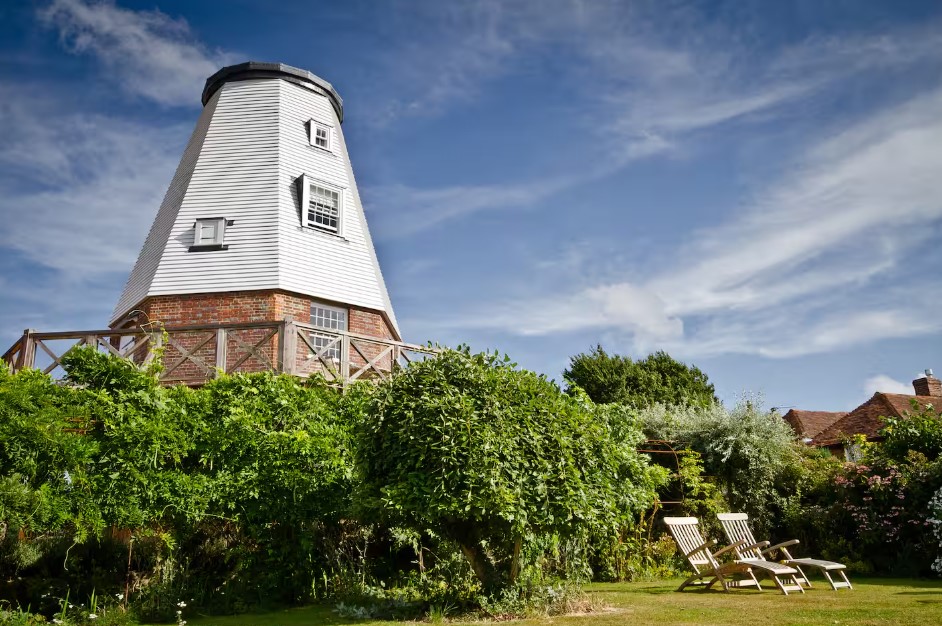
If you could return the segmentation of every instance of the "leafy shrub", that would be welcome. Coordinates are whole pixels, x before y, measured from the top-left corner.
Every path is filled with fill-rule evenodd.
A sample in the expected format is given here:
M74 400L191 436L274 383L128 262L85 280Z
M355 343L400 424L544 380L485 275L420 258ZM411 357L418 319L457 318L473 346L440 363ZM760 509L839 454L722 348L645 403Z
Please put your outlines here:
M29 370L12 375L4 368L0 368L0 467L0 540L23 529L35 536L65 531L79 541L103 528L104 522L92 495L94 488L90 471L98 452L97 442L92 439L74 436L74 431L82 431L104 417L108 403L95 392L59 387L39 371ZM13 572L20 565L13 563Z
M58 385L37 371L0 372L0 515L0 563L5 571L18 571L28 580L60 580L74 594L88 595L93 587L117 593L130 589L132 605L142 617L172 618L183 595L225 612L268 602L295 602L309 598L316 589L315 577L333 584L337 568L348 567L349 517L353 473L349 415L356 414L363 393L350 392L350 406L342 394L314 381L306 384L292 377L258 374L222 377L197 390L159 385L156 367L144 369L89 349L74 349L63 359L68 385ZM42 588L1 588L0 595L39 607Z
M892 459L902 460L911 452L923 453L930 462L942 456L942 415L929 404L921 406L913 398L911 410L904 413L902 417L884 418L885 427L880 431L884 438L882 448L883 454Z
M520 572L524 541L543 535L575 536L592 528L614 528L622 518L646 508L653 498L653 481L644 459L633 450L642 435L622 420L613 419L610 408L595 407L590 401L567 396L553 383L492 354L473 354L465 348L444 351L435 358L415 365L380 386L370 408L370 416L360 424L358 454L363 500L381 520L421 532L428 530L458 545L487 591L513 586Z

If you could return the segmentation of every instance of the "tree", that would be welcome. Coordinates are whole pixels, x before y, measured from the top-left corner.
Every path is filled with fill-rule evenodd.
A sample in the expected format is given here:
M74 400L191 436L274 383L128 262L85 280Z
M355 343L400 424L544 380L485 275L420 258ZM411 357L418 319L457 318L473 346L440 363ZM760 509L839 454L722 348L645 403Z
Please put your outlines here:
M706 475L712 476L732 510L746 512L758 528L766 530L778 511L799 495L789 488L780 486L787 481L789 472L799 463L798 454L799 447L790 428L778 414L763 410L760 401L744 398L730 410L717 402L706 407L654 405L639 411L645 434L652 439L675 441L700 454Z
M516 581L523 540L552 533L564 538L592 528L616 526L623 516L631 516L650 505L654 495L649 466L634 449L641 437L638 427L628 428L624 420L613 420L585 398L565 396L555 384L492 354L472 354L466 348L442 351L436 358L415 364L379 387L367 417L360 424L357 449L362 489L361 500L384 521L420 532L430 531L457 544L485 589L491 591Z
M571 357L569 368L563 372L568 385L567 392L576 387L582 388L595 403L618 403L639 408L656 404L706 407L717 401L714 388L704 373L695 366L689 366L672 358L666 352L658 351L639 361L634 361L628 356L610 355L598 344L592 351Z

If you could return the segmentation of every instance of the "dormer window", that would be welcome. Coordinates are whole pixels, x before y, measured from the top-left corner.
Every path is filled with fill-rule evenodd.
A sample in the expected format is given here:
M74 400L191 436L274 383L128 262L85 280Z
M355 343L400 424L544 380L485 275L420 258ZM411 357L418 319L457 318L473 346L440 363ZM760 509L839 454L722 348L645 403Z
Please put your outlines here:
M226 226L233 224L224 218L201 218L196 220L194 227L194 237L193 244L188 251L198 251L221 250L227 249L224 240Z
M341 224L342 195L340 190L319 182L311 180L308 176L302 175L299 179L301 202L301 218L302 226L309 227L339 235Z
M313 120L309 120L309 141L311 145L329 151L330 149L330 128Z

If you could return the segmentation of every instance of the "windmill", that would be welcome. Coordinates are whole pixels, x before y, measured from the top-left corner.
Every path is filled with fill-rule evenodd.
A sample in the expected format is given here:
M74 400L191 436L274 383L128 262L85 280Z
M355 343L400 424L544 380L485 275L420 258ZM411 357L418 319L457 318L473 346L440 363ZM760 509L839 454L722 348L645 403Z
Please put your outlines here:
M146 322L171 327L213 324L245 324L290 320L325 330L306 335L317 358L339 360L344 356L331 330L396 341L401 337L367 225L341 127L344 103L330 83L305 70L277 63L248 62L223 68L208 79L201 98L204 107L109 323L112 329L129 328ZM241 343L258 339L249 335Z

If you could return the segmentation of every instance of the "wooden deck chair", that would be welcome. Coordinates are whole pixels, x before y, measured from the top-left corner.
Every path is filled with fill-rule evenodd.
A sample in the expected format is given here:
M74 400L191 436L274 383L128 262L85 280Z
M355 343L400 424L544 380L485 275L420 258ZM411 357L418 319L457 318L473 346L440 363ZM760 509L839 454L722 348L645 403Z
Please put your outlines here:
M810 558L793 558L786 548L799 544L799 540L790 540L771 546L769 541L756 542L748 523L748 515L744 513L724 513L717 516L729 541L735 541L742 547L736 548L739 558L756 559L765 559L767 554L780 550L784 559L784 563L797 569L799 575L794 578L799 584L806 585L810 588L811 584L801 567L817 568L824 575L834 590L841 588L853 589L851 584L845 573L846 566L840 563ZM832 571L840 575L843 580L834 580L831 575Z
M753 586L760 590L762 588L754 573L754 569L773 578L786 596L788 591L779 580L779 576L795 575L798 571L793 568L765 560L738 560L722 563L717 559L722 555L741 546L743 542L734 543L715 552L711 552L711 548L716 544L715 540L704 541L698 527L698 520L693 517L665 517L664 521L671 535L695 572L681 584L677 591L681 591L688 586L701 586L708 589L718 581L726 592L731 588Z

